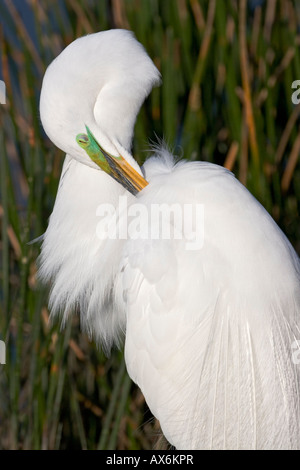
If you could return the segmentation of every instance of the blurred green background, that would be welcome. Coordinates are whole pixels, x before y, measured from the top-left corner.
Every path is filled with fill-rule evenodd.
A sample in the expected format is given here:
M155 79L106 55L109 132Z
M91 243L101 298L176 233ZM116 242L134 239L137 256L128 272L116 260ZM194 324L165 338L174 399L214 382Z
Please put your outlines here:
M0 365L0 449L148 449L154 446L160 434L159 426L148 411L141 393L130 381L126 373L121 351L114 351L108 360L80 331L76 316L62 332L58 324L50 325L46 291L37 284L35 267L40 245L26 243L43 233L53 206L64 155L46 138L40 123L38 105L43 74L48 64L65 46L79 36L101 30L119 27L133 30L163 74L163 84L151 94L138 117L134 143L134 154L141 164L145 157L149 141L162 136L176 153L188 159L211 161L230 168L262 203L287 235L299 253L300 249L299 205L300 201L299 128L300 105L292 104L292 82L300 78L300 2L289 0L110 0L0 0L0 77L6 84L7 103L0 105L1 264L0 279L0 337L7 345L7 365Z

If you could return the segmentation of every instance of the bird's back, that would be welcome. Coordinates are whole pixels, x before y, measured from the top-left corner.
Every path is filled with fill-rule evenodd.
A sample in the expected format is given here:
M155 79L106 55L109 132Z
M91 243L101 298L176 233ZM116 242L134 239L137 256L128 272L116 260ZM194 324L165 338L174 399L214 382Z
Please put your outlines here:
M128 240L123 257L120 284L127 311L127 321L125 355L129 374L140 387L152 412L159 419L165 436L177 449L246 449L280 449L300 448L300 424L299 406L300 366L296 362L293 348L300 337L300 275L299 258L284 235L264 209L230 173L218 166L204 163L179 163L173 167L166 153L162 152L162 160L151 159L144 167L150 185L138 196L137 201L149 208L164 203L186 207L191 204L200 208L202 232L199 227L200 247L187 249L187 236L176 236L171 239L142 239ZM171 217L171 226L175 219Z

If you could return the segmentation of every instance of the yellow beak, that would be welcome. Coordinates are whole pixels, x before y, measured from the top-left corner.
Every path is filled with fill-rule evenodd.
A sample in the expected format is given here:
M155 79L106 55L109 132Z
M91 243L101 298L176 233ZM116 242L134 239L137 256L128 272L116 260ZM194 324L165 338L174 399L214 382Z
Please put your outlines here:
M87 126L86 125L87 134L81 134L77 135L76 140L79 146L84 149L93 162L97 164L100 168L112 177L130 192L135 195L143 189L149 183L121 156L115 157L105 151L97 141Z

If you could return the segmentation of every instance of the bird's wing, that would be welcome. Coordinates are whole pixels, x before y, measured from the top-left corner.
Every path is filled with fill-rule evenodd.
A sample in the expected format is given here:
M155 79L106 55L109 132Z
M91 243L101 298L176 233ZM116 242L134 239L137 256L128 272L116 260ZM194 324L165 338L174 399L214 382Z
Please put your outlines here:
M159 419L165 436L177 449L243 449L300 448L299 409L299 365L294 359L292 346L300 337L300 293L299 286L300 272L298 259L281 232L256 202L243 188L237 186L237 199L245 208L244 216L249 219L244 228L237 207L234 215L232 206L225 209L226 214L218 214L215 200L206 204L204 245L199 250L186 250L186 239L137 239L128 241L122 263L121 290L127 309L127 319L125 352L128 371L133 380L139 385L153 414ZM282 251L283 261L280 269L270 247L276 252ZM240 233L236 234L234 223L237 216ZM230 220L229 227L222 224L222 216ZM261 221L262 229L255 225L256 219ZM168 193L167 181L162 191ZM154 192L149 187L149 201ZM229 201L223 198L223 209ZM213 185L218 193L218 180ZM256 235L249 235L250 226ZM272 239L274 230L279 232ZM144 201L147 206L147 191ZM244 249L238 249L238 242Z

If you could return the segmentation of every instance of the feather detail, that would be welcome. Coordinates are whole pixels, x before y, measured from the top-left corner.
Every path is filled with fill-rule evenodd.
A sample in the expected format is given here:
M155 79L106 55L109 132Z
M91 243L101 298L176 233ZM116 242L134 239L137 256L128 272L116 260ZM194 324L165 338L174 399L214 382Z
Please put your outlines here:
M152 175L150 184L137 198L148 207L152 204L197 201L205 204L205 238L203 248L194 252L186 250L185 240L128 241L124 252L120 286L126 285L125 308L127 312L127 326L125 354L128 371L132 378L140 387L153 414L158 417L165 436L177 449L300 449L299 385L300 381L300 369L292 362L291 343L299 337L300 313L300 290L299 259L284 235L263 208L231 174L213 165L203 164L170 163L170 157L165 154L165 172L156 169L164 163L149 160L146 174ZM162 252L165 257L162 263L155 261L162 258ZM177 287L174 291L169 290L172 285Z

